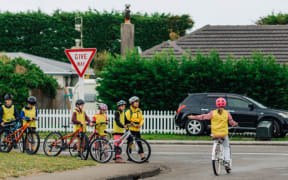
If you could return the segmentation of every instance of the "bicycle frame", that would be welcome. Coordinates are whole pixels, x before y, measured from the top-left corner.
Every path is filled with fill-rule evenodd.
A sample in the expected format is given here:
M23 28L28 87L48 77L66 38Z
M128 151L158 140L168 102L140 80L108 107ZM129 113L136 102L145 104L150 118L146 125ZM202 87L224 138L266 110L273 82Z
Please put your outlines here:
M119 145L121 148L122 146L127 139L131 136L132 136L132 134L130 130L127 130L119 139L115 140L110 140L109 143L110 143L114 146L115 143L118 142L122 141Z
M65 137L59 138L65 140L65 144L67 145L70 146L72 143L83 130L83 128L82 131L80 131L81 129L79 129L79 130L69 135L63 136ZM68 138L69 138L72 137L69 142L68 145L67 143Z
M100 123L96 124L96 123L93 125L94 129L93 133L90 135L89 135L88 139L90 143L92 139L96 137L96 139L98 135L99 136L96 129L96 126L103 125L107 123L102 123L104 122Z
M224 140L222 139L214 139L218 142L217 143L214 149L213 148L212 160L219 160L224 161L224 149L223 144ZM219 146L219 150L221 151L217 152L218 153L220 153L217 158L218 158L220 159L216 159L215 154L216 156L216 152L217 146Z
M30 122L27 123L27 124L20 128L16 131L10 134L2 140L4 141L2 142L6 142L10 144L9 145L12 143L14 142L8 139L14 136L17 144L21 138L26 130L29 126Z
M81 132L83 132L83 127L80 128L80 129L73 133L69 135L66 135L56 140L56 142L59 140L63 140L65 141L65 145L66 145L64 149L65 149L72 144L72 143L77 137L80 133ZM68 138L69 138L72 137L69 142L67 145L67 142ZM53 144L53 143L54 142L50 143Z

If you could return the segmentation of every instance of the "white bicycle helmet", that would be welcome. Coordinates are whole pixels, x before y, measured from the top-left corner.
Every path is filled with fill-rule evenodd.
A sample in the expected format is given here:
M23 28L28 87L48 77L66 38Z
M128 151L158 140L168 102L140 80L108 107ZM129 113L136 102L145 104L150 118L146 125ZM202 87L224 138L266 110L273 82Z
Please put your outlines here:
M129 100L130 105L131 104L135 102L140 100L139 97L135 96L132 96Z

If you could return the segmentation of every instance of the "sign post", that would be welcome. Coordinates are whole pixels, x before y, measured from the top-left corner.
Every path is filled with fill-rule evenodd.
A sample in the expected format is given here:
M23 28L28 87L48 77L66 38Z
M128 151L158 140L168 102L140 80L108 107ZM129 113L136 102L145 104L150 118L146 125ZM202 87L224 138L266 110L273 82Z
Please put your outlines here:
M79 76L79 95L78 93L79 98L84 100L84 80L83 75L84 77L85 72L91 61L96 52L96 49L94 48L85 48L83 49L67 49L66 48L65 53L70 61L77 72Z

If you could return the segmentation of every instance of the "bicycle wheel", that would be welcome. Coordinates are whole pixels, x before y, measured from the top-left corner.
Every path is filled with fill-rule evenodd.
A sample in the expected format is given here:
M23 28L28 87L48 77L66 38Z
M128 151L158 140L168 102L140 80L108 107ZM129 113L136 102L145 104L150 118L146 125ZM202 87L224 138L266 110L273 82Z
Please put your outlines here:
M215 160L212 160L213 171L216 176L220 175L221 170L221 166L220 151L220 146L218 143L215 149Z
M143 163L148 161L150 157L151 153L151 148L149 144L146 140L140 138L136 138L132 140L134 141L130 141L128 145L127 143L127 147L126 152L129 159L136 163ZM141 157L142 152L144 155L144 157Z
M82 160L87 160L89 155L89 140L86 134L84 134L84 135L80 140L80 155Z
M27 154L36 154L39 148L40 144L40 138L37 132L28 132L25 137L24 144L25 150Z
M24 141L24 137L23 134L18 143L18 144L20 152L24 153L25 151Z
M96 162L104 163L109 162L113 155L113 150L111 145L107 140L103 139L95 139L95 140L91 142L90 147L90 154L93 160L98 161Z
M77 146L77 141L78 141L76 137L71 144L69 146L69 150L70 156L76 157L78 155Z
M56 156L60 154L62 150L63 144L64 146L64 140L63 142L62 135L60 133L56 132L51 132L45 139L43 145L43 149L44 153L48 156Z
M12 143L12 141L11 137L7 138L5 138L9 135L9 131L5 131L5 130L1 132L0 135L0 152L5 152L7 153L11 151L13 147L14 143ZM11 141L9 142L6 141Z

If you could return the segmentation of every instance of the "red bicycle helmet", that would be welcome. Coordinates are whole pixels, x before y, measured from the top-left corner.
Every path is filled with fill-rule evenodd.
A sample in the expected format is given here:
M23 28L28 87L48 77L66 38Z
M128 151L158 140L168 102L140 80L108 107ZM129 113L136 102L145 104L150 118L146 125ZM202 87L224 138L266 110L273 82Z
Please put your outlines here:
M221 107L225 107L226 105L226 100L224 98L220 97L221 98L216 99L216 105L218 108Z

